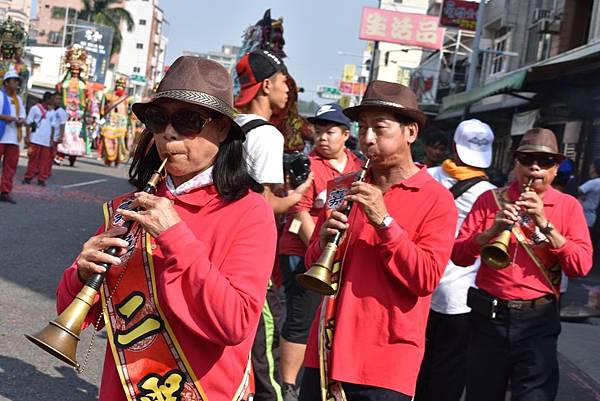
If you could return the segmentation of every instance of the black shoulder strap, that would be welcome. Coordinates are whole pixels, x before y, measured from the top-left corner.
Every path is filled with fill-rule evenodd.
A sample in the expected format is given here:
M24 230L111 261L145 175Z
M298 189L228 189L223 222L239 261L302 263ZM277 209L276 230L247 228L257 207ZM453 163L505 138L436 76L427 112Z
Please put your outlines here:
M249 121L241 126L242 131L246 134L250 131L261 126L268 125L274 125L269 122L265 120L261 119L257 119Z
M457 181L449 190L452 194L455 200L459 197L465 192L478 183L482 181L488 181L487 177L483 176L478 176L480 177L475 177L463 180Z

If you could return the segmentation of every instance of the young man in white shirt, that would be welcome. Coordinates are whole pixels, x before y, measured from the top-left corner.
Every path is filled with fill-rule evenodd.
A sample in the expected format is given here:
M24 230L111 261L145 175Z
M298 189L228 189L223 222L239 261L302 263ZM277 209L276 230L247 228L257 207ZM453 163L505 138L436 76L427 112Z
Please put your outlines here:
M469 287L474 286L480 259L474 265L467 268L455 265L449 261L438 287L432 295L426 334L426 348L417 383L415 401L458 401L462 394L466 378L466 354L469 335L469 313L471 309L467 305L467 294ZM474 119L461 122L454 133L454 158L445 160L440 166L427 169L433 178L453 193L458 211L458 218L455 236L459 231L461 225L477 199L481 194L496 187L488 181L484 169L490 166L492 158L492 146L495 137L489 125L478 120Z
M20 97L17 92L21 81L19 76L14 70L10 70L4 74L2 86L3 88L0 97L0 158L2 158L2 174L0 182L0 201L15 204L15 200L9 195L12 190L18 163L20 149L19 146L22 134L21 132L22 128L25 123L25 108Z
M243 114L238 115L236 121L243 129L258 120L260 125L247 131L245 145L250 175L260 184L264 186L264 195L276 214L285 213L290 207L299 202L303 193L309 185L305 183L285 197L277 196L284 184L283 165L283 149L284 141L283 134L274 126L267 123L275 110L279 110L284 108L288 99L287 70L282 60L271 52L264 50L258 50L250 53L241 58L236 68L241 87L241 91L235 101L235 105Z
M284 213L301 200L303 194L309 187L312 181L312 177L285 196L278 196L284 189L283 159L284 137L279 130L268 122L274 111L283 109L288 99L287 70L282 60L273 53L263 50L257 50L243 56L235 67L240 82L241 90L234 104L242 113L235 119L246 134L245 148L249 174L264 188L264 195L276 215ZM284 401L274 349L278 347L279 331L283 310L275 287L270 283L252 351L252 362L255 380L254 401Z
M579 187L579 198L584 210L584 212L588 226L590 229L594 226L596 218L596 210L600 201L600 157L592 161L590 168L590 179Z
M54 95L50 92L45 92L42 101L31 108L27 117L27 122L29 126L27 130L26 143L29 144L31 151L29 155L27 168L23 182L25 184L30 184L33 177L37 175L37 184L41 186L46 186L46 181L50 174L53 160L53 141L57 141L58 135L54 130L55 125L54 110L52 109L54 101Z

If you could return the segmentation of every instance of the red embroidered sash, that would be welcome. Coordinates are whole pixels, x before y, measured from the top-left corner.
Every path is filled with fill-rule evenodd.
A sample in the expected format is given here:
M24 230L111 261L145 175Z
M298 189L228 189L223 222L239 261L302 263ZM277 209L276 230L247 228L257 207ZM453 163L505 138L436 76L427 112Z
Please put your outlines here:
M343 264L349 240L350 239L346 237L338 247L333 265L332 278L332 286L335 292L332 296L324 296L321 306L318 333L318 344L320 368L321 401L346 401L346 397L340 382L331 378L331 370L333 347L333 339L335 331L336 314L337 310L337 296L340 287ZM356 179L356 173L350 173L336 178L328 183L328 192L326 206L328 214L331 210L337 209L343 202L343 200L351 185ZM356 211L354 208L350 216L355 216Z
M131 244L126 254L121 257L122 261L121 265L111 267L107 275L101 291L105 323L111 348L124 391L129 401L208 401L207 397L201 385L176 338L160 305L156 289L156 278L152 252L155 247L154 239L142 230L134 228L126 239ZM124 196L104 204L105 228L123 224L122 216L114 212L117 208L128 209L133 199ZM248 383L249 369L247 369L244 379L233 400L241 400Z

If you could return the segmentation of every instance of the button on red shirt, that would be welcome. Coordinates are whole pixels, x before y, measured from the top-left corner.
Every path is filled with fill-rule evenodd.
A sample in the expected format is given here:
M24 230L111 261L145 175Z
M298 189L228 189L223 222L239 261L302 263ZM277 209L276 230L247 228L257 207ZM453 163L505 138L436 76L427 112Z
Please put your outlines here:
M389 227L377 230L370 224L360 207L354 207L349 218L349 241L347 254L343 269L341 289L338 295L337 316L333 346L332 378L341 381L387 388L409 395L414 394L416 380L424 350L424 337L431 295L440 280L451 252L457 220L457 213L452 196L422 168L418 173L394 186L384 194L384 200L388 213L396 220ZM317 317L313 321L304 363L307 367L319 368L318 352ZM306 265L316 261L321 251L316 235L306 253ZM324 214L322 214L316 229L322 224Z
M336 177L360 170L362 163L354 153L347 149L344 150L347 156L347 162L344 169L341 173L331 164L329 160L324 158L314 151L309 155L309 157L314 178L312 185L304 194L300 202L290 209L279 243L278 255L289 255L304 256L306 251L306 247L298 235L289 231L290 226L293 219L293 214L302 211L308 211L316 223L319 214L324 205L327 182Z
M585 276L592 267L592 248L588 230L582 207L577 200L550 187L543 197L545 216L567 240L563 247L551 250L566 276ZM509 253L514 261L506 268L497 270L488 266L482 261L476 280L476 285L488 293L505 300L528 300L554 293L543 274L521 246L517 246L517 242L513 235L510 240ZM496 214L499 210L492 192L488 191L479 197L463 223L452 252L452 261L459 266L470 266L480 254L480 246L475 243L475 237L492 226ZM520 195L519 184L514 183L507 189L510 202L516 201Z

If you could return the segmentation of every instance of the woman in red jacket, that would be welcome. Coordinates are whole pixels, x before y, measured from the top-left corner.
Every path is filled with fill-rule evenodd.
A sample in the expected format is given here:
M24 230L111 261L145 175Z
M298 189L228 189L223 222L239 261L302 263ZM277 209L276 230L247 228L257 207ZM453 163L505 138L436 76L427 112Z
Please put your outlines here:
M248 382L248 360L275 255L276 234L272 211L262 196L254 191L256 184L247 174L243 160L243 132L234 121L232 83L225 69L216 63L193 57L181 57L170 68L151 101L133 105L133 111L148 129L140 141L130 171L130 182L140 190L153 172L166 157L167 178L158 186L156 196L140 192L123 195L105 205L105 226L85 243L77 260L64 274L57 293L57 305L60 312L68 305L90 275L105 270L97 264L104 262L112 264L101 292L102 298L91 310L86 319L87 324L96 322L102 312L108 335L109 346L105 358L100 397L101 401L172 399L229 401L243 398ZM127 220L134 221L134 229L127 241L119 238L126 230L120 226ZM112 246L123 248L117 258L100 251Z

